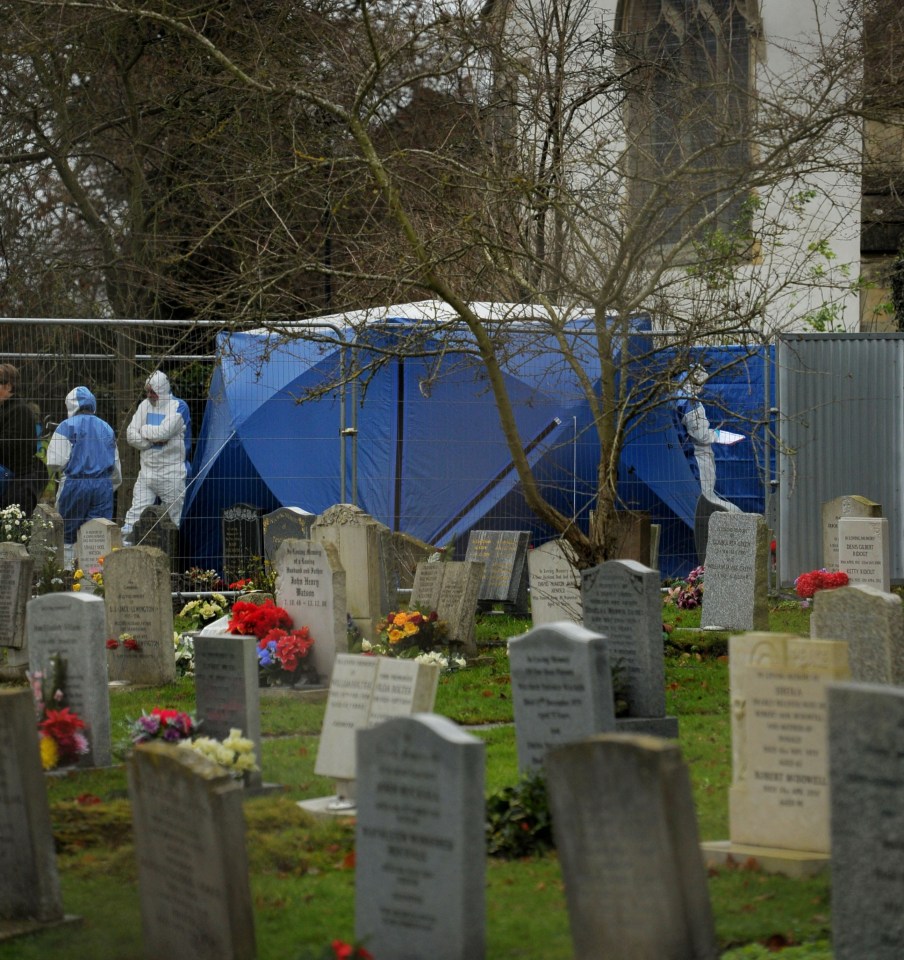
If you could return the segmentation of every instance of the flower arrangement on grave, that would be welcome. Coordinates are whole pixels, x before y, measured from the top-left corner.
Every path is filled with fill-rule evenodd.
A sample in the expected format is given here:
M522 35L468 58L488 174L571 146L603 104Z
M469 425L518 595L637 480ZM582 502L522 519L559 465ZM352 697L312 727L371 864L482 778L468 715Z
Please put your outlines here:
M126 651L133 652L137 652L141 650L141 644L130 632L123 632L117 637L107 639L105 647L112 650L121 648Z
M222 594L214 593L208 598L199 598L191 600L184 605L177 615L184 629L197 631L209 623L218 619L226 614L228 610L228 602Z
M189 590L196 591L223 589L224 584L217 571L213 569L205 569L194 566L184 572L183 576Z
M199 724L190 714L175 709L154 707L150 714L143 712L141 716L128 724L130 739L133 744L137 744L160 740L174 744L185 740L189 740L196 735Z
M667 591L665 602L675 605L681 609L695 609L702 604L705 568L701 565L693 569L684 581L679 581Z
M251 601L237 601L233 604L227 632L249 636L254 636L261 640L273 629L291 629L293 625L292 619L285 609L276 605L272 598L266 598L262 604Z
M181 676L193 676L195 667L194 656L194 639L190 633L181 634L175 630L173 636L175 662L177 673Z
M228 736L222 741L207 737L197 737L191 740L184 740L179 743L180 748L190 749L206 757L225 769L234 777L239 778L245 774L259 770L253 742L249 739L243 737L240 729L232 728Z
M296 682L310 665L308 657L314 642L307 627L294 628L293 621L285 609L276 605L272 599L268 598L260 604L249 601L237 601L233 604L228 628L228 632L258 637L258 648L259 678L262 685L290 685Z
M434 650L427 652L423 652L414 657L415 662L435 665L440 667L442 673L453 673L459 670L466 668L468 662L459 654L450 652L446 653Z
M80 757L88 753L90 748L85 732L86 725L83 719L66 705L65 688L65 660L57 654L50 658L50 669L47 676L40 670L28 675L35 701L42 767L47 770L76 763Z
M807 600L811 599L818 590L834 589L848 585L850 579L845 572L830 572L825 568L800 574L794 581L795 591L800 598Z
M89 568L86 576L91 580L94 595L99 596L103 596L104 591L103 568L103 558L99 558L97 565ZM72 590L76 592L81 592L86 573L82 568L77 568L72 575Z
M7 542L27 544L30 538L32 530L32 521L17 504L13 504L0 510L0 542Z
M422 652L428 652L435 647L444 645L448 626L439 619L436 610L425 614L416 609L408 611L392 612L378 624L376 629L380 639L380 646L385 647L391 656L406 656L413 657Z

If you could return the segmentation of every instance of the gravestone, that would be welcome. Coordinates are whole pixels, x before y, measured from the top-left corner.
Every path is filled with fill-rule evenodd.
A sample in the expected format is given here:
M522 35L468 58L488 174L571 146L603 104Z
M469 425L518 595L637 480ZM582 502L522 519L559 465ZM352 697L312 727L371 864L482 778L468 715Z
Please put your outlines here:
M223 510L221 521L224 578L228 584L250 576L255 566L262 565L263 551L263 542L261 512L259 508L248 504L239 503Z
M50 504L38 503L32 515L32 530L27 549L35 564L36 570L40 570L48 563L56 567L62 567L64 563L64 522L60 514Z
M397 608L397 577L393 560L392 536L389 528L354 506L347 504L337 504L321 514L312 526L312 540L333 543L338 551L339 561L346 575L346 597L347 611L366 640L377 641L376 624L389 612Z
M108 554L122 546L121 528L113 521L101 518L96 518L88 521L80 527L77 536L76 555L78 559L78 564L86 573L93 569L101 569L102 561Z
M485 955L485 898L486 844L484 828L484 744L443 716L422 715L391 720L379 728L358 732L361 796L356 822L355 934L377 958L430 958L434 960L481 960Z
M582 622L581 575L572 562L567 549L561 540L552 540L529 551L527 557L530 587L530 600L532 623L534 627L558 621Z
M418 562L411 594L410 609L419 609L422 613L437 612L438 618L446 624L449 642L461 645L462 652L467 656L475 656L477 652L475 634L478 594L484 571L484 564L476 561Z
M112 552L106 559L104 572L107 637L116 639L126 632L138 642L138 650L130 650L120 643L118 647L107 651L110 680L139 684L161 685L175 680L175 655L173 641L173 617L169 563L161 550L145 547L135 547Z
M832 955L837 960L897 960L904 955L904 926L901 921L901 902L904 886L901 852L904 847L904 807L901 802L904 780L900 761L904 751L904 689L845 683L829 686L829 766L831 781L831 869Z
M19 680L24 678L28 663L25 623L26 604L30 598L34 563L23 544L0 543L0 680Z
M587 629L606 636L610 661L623 686L628 706L627 715L616 720L616 729L621 732L644 733L670 737L678 737L678 719L665 716L665 671L662 635L662 602L658 572L633 561L613 560L584 571L582 575L583 620Z
M814 596L810 625L811 639L847 641L851 680L858 682L893 684L904 684L904 605L900 596L864 584L817 591Z
M392 531L393 562L398 578L398 589L412 589L417 565L421 562L427 561L434 552L435 548L415 537L400 531Z
M864 497L856 495L845 495L823 503L821 513L823 537L823 566L832 571L839 570L839 552L838 521L841 517L882 518L882 506Z
M701 856L690 779L677 744L641 735L602 735L554 749L547 758L547 783L555 838L565 886L574 957L608 960L713 960L719 956L704 867Z
M40 757L33 696L29 689L0 689L0 777L0 935L30 932L44 924L60 922L64 917L47 793Z
M341 654L337 657L323 721L314 773L336 780L338 796L301 802L301 807L315 813L331 810L346 810L352 808L357 772L356 731L381 723L386 719L433 711L440 669L435 665L418 663L413 660Z
M701 495L697 500L695 511L694 530L694 539L698 565L705 565L706 562L710 520L715 514L729 512L725 506L714 503Z
M767 582L769 558L769 542L767 525L761 515L749 513L717 512L711 517L706 560L706 571L701 620L701 626L740 630L768 630Z
M607 639L576 624L558 623L534 628L522 636L511 639L508 644L519 771L542 770L546 754L551 747L598 733L614 731L615 726L610 663Z
M287 610L296 629L307 626L314 643L309 654L315 670L323 683L329 684L336 655L347 652L348 646L346 607L346 575L340 564L338 550L333 543L290 539L281 543L276 553L274 563L276 575L276 603Z
M263 516L261 521L263 545L263 555L271 564L275 564L278 548L285 540L310 540L310 530L316 516L296 506L291 507L281 507Z
M145 956L170 960L253 960L256 954L253 913L246 848L241 784L197 752L157 741L136 746L127 764L129 796L131 801ZM184 819L190 810L190 826ZM178 896L173 890L178 877Z
M644 511L623 510L615 512L614 518L616 555L618 559L631 560L641 563L645 566L650 566L651 548L651 523L649 513Z
M848 678L846 643L811 640L787 634L750 633L730 637L729 660L732 711L732 784L729 797L730 841L703 844L708 862L721 863L729 856L741 861L754 857L764 871L801 875L826 868L830 844L826 688L830 682Z
M850 584L870 585L886 592L890 591L890 565L888 519L865 519L842 516L838 522L839 544L838 568L848 574Z
M179 529L172 521L167 508L162 505L150 505L142 511L131 532L130 542L135 545L160 549L169 559L174 572L180 561L178 545Z
M222 741L235 728L241 730L243 736L253 742L259 766L262 756L262 747L260 723L260 695L258 673L257 638L226 634L216 636L199 634L194 641L195 665L195 682L198 719L203 723L200 734ZM261 771L246 773L245 783L254 788L262 786Z
M484 575L478 595L479 605L482 609L491 609L494 604L501 603L507 613L520 616L527 615L528 578L526 558L529 536L527 531L472 530L469 535L465 559L469 561L480 561L485 564Z
M29 667L32 677L38 670L47 678L51 671L51 657L58 653L65 662L65 694L68 706L86 722L89 753L79 759L78 765L82 767L110 766L112 762L110 715L106 651L104 642L106 637L104 601L98 597L76 593L50 593L35 598L28 602L26 618L28 635Z

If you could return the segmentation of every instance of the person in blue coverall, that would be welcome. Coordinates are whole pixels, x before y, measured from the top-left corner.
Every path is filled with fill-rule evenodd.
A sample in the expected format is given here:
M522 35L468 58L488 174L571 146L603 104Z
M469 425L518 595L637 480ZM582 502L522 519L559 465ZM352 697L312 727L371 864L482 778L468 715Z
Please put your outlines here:
M57 493L57 508L64 521L64 542L66 563L71 562L79 528L88 520L98 518L113 519L113 492L122 483L121 469L114 431L105 421L95 415L97 399L86 386L77 386L65 397L67 418L55 431L49 442L47 450L47 466L53 472L61 471L63 475Z
M145 508L159 502L167 509L170 518L176 527L180 525L186 483L191 436L190 417L187 403L173 396L168 376L161 371L156 371L147 380L145 386L146 397L139 405L127 429L127 442L140 451L140 469L134 487L132 504L125 517L122 532L124 539L130 537L134 525Z

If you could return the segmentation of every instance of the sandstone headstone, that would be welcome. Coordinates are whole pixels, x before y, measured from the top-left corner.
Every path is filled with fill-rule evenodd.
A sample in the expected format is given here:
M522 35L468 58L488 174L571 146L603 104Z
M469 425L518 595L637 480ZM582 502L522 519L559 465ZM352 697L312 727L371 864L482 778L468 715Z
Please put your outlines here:
M585 628L606 636L610 662L624 685L628 704L627 717L617 720L617 729L627 732L649 733L666 736L677 736L677 720L665 717L665 670L659 573L634 561L613 560L582 573L582 592Z
M263 555L270 563L275 563L278 548L285 540L310 540L310 529L317 516L295 506L290 507L280 507L273 511L264 515L261 520L263 544Z
M130 634L138 644L138 650L130 650L123 644L107 651L110 680L141 684L159 685L175 680L175 657L173 641L173 617L169 563L162 551L146 547L134 547L113 552L106 558L104 573L107 637L118 638L124 633Z
M64 522L60 514L50 504L38 503L32 515L32 530L27 549L34 561L36 570L40 570L47 562L57 567L62 567L64 563Z
M768 630L767 582L769 558L768 530L763 518L760 514L717 512L711 517L706 559L706 572L701 621L702 626L739 630Z
M16 544L2 543L0 547L0 647L9 647L15 649L23 649L26 640L25 629L25 615L26 605L30 597L34 561L28 554L25 546Z
M530 587L530 600L532 623L534 627L558 621L582 622L581 575L571 561L567 549L560 540L552 540L529 551L527 557Z
M525 531L472 530L469 535L465 560L480 561L485 564L484 577L478 595L480 606L490 608L496 603L504 604L506 611L518 615L525 615L527 611L527 596L528 578L526 560L529 534Z
M112 762L109 696L107 671L105 615L104 601L98 597L76 593L50 593L35 598L28 602L26 618L28 634L29 666L32 676L39 670L46 678L51 673L51 657L58 653L65 662L65 694L68 706L87 723L86 734L91 751L79 760L79 766L109 766Z
M861 584L874 586L886 592L890 591L890 566L888 520L883 518L865 519L842 516L838 522L839 544L838 568L848 574L850 584Z
M677 745L652 736L604 735L556 748L547 757L547 782L557 848L563 874L575 957L611 960L714 960L719 954L701 854L689 776Z
M558 623L539 627L509 641L509 656L519 771L542 770L545 757L551 747L598 733L614 731L615 727L611 674L607 642L604 637L575 624Z
M832 956L838 960L897 960L904 955L904 926L901 921L901 898L904 893L904 864L900 855L904 845L904 808L900 800L904 786L900 757L904 756L904 689L862 684L838 684L829 686L829 768L831 780L831 849Z
M356 935L377 958L430 958L434 960L481 960L485 955L485 891L486 845L484 826L484 744L444 717L421 715L389 721L377 729L359 731L360 791L356 828Z
M904 605L900 596L865 585L855 585L834 589L817 591L814 596L810 627L811 639L847 641L851 680L859 682L894 684L904 684Z
M228 584L250 576L253 566L263 563L263 542L261 512L259 508L248 504L239 503L225 509L222 513L221 522L224 578Z
M287 610L296 628L308 627L315 642L309 654L318 675L324 683L329 684L336 656L348 650L346 607L346 575L339 561L338 549L333 543L291 539L282 542L276 553L274 563L276 575L276 603Z
M244 737L254 742L259 767L261 761L260 696L256 638L228 634L219 636L199 635L194 640L195 665L195 682L198 719L202 721L201 735L220 740L226 738L234 727L241 730ZM260 786L262 781L260 770L246 774L245 782L252 787Z
M823 566L832 571L839 569L839 555L838 520L842 517L877 518L882 517L882 506L864 497L856 495L845 495L823 503L822 508L823 554Z
M39 751L33 695L29 689L0 689L0 780L0 894L0 933L5 930L8 922L35 920L40 924L63 920L63 910L47 794Z
M367 641L377 640L376 624L391 610L397 607L397 577L393 560L392 536L388 528L353 505L340 504L332 507L319 516L312 527L311 539L334 544L338 551L339 561L346 574L346 601L348 613Z
M85 572L95 569L100 569L101 563L109 553L122 546L121 528L113 521L101 518L97 518L88 521L79 528L76 549L78 563Z
M145 956L170 960L255 960L254 920L248 871L241 785L213 762L191 750L157 742L136 746L127 766L137 864ZM174 880L178 877L178 896L174 892ZM190 824L186 824L186 812L190 810Z

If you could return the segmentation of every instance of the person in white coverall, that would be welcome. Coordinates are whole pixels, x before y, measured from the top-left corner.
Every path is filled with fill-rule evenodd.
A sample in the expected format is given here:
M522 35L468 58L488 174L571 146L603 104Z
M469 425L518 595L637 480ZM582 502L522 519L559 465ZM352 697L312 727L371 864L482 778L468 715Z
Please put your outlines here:
M159 501L166 509L171 520L178 527L180 523L188 471L189 446L191 441L190 417L187 403L173 396L168 377L160 370L148 377L145 386L146 398L140 403L127 429L127 442L140 451L140 470L134 486L132 504L125 516L122 531L124 538L128 538L143 510Z

